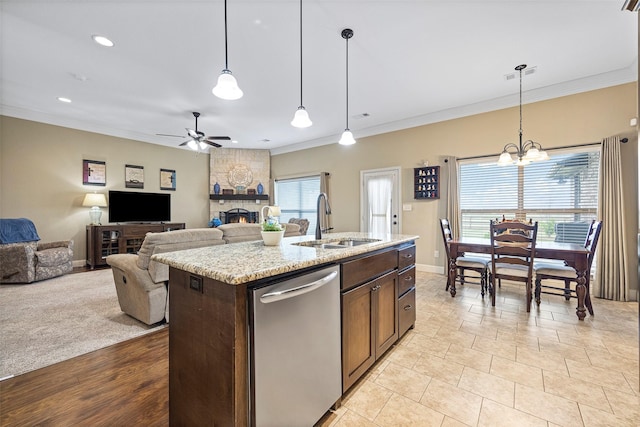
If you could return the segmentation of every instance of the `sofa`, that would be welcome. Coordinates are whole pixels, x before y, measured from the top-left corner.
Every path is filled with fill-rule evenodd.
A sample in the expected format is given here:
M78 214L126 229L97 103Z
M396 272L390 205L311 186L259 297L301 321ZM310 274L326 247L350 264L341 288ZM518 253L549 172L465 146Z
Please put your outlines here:
M72 272L73 251L74 241L69 240L50 242L39 242L40 238L32 221L25 218L16 219L0 219L0 283L7 284L16 284L21 283L26 284L63 275Z
M138 253L134 254L116 254L107 256L106 261L112 268L116 290L120 307L123 312L146 324L150 325L169 320L168 311L169 285L169 267L165 264L150 260L154 254L239 242L261 240L260 225L244 223L222 225L216 228L210 228L175 230L166 232L147 233ZM296 224L287 224L285 236L300 235L299 228Z

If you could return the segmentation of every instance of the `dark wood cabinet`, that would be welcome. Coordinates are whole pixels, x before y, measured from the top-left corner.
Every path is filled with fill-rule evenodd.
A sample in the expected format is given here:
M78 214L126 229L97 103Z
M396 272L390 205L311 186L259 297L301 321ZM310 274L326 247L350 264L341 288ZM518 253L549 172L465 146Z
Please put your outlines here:
M146 233L151 232L163 232L185 228L185 223L165 223L161 224L125 224L103 225L86 225L86 263L92 268L106 265L106 257L113 254L128 253L137 253L144 240Z
M414 326L416 318L416 312L415 275L416 271L415 264L415 253L416 249L415 245L411 245L401 248L398 252L398 308L398 329L399 337L402 337L406 331Z
M350 388L373 364L377 359L398 340L398 302L397 250L393 249L342 263L342 330L343 374L343 392Z

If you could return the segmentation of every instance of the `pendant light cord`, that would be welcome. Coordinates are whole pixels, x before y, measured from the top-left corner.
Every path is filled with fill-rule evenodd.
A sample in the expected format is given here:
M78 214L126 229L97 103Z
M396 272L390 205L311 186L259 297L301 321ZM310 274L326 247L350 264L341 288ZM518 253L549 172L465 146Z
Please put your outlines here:
M302 17L302 0L300 0L300 30L299 28L300 34L300 106L303 106L303 51L302 44L303 46L302 37L302 24L303 26Z
M349 50L348 46L349 36L345 37L346 41L346 129L349 130L348 112L349 110L349 77L348 79L349 73L349 59L348 50Z
M519 97L519 104L520 102L519 109L520 118L519 137L519 152L521 156L523 153L523 147L522 138L523 134L522 123L522 70L527 66L518 66L519 70L520 77L519 78L520 82Z
M228 56L227 27L227 1L225 0L224 3L224 17L225 37L225 70L228 70Z

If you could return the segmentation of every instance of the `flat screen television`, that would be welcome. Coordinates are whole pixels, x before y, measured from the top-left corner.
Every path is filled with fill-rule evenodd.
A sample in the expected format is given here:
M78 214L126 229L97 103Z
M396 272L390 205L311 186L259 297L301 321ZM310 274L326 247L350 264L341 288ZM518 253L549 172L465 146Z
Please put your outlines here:
M110 223L132 223L169 222L171 219L171 194L118 191L109 191L108 210Z

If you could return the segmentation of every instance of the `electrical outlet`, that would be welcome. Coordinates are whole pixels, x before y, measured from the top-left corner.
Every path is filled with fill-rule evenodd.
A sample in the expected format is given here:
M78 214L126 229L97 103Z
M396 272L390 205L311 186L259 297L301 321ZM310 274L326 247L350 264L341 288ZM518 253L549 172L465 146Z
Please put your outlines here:
M434 258L439 258L439 250L435 250L434 253Z

